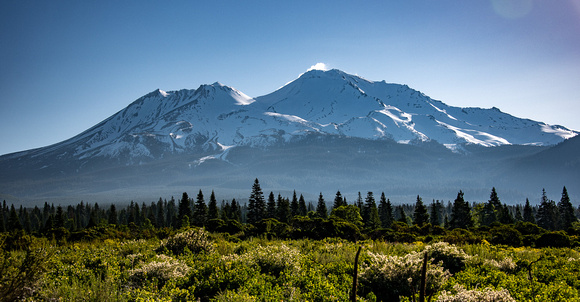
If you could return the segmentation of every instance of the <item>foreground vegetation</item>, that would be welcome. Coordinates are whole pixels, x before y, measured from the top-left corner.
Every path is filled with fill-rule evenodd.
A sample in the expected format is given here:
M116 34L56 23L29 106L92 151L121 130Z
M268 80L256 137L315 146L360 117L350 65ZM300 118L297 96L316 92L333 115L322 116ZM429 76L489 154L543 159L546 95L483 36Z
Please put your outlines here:
M350 204L337 192L329 211L321 193L316 206L295 195L290 199L271 193L265 199L256 178L248 203L243 205L233 200L218 205L213 191L207 206L202 191L192 201L185 192L179 202L162 200L140 206L134 203L118 211L114 204L106 209L82 203L66 208L45 204L44 208L25 209L3 204L0 213L0 301L340 301L580 301L580 224L564 187L560 203L549 200L543 191L540 206L509 206L500 202L494 188L487 203L468 203L461 190L452 204L434 201L427 207L418 195L415 204L394 206L382 193L377 206L372 192Z
M380 240L368 240L353 242L338 238L285 240L257 237L240 240L235 236L207 232L198 228L185 228L164 234L167 238L129 239L113 238L118 230L102 228L96 230L102 238L75 242L57 242L16 233L3 235L0 264L0 301L28 300L61 301L348 301L351 297L355 255L358 248L362 247L358 269L357 301L417 301L420 295L421 267L425 252L429 260L426 271L425 301L579 301L580 281L577 276L580 272L580 253L578 248L548 248L514 247L491 245L484 240L475 244L450 244L437 238L429 243L391 243ZM17 249L6 250L9 240L11 246L21 246Z

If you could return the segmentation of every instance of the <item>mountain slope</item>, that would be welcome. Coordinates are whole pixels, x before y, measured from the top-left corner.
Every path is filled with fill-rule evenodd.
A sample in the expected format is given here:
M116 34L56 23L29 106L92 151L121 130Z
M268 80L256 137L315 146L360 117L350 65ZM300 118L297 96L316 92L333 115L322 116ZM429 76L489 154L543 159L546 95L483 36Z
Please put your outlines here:
M492 183L512 171L525 171L524 167L536 164L533 158L543 161L551 146L577 135L575 131L509 115L497 109L461 108L446 105L404 85L372 81L337 70L311 70L276 91L260 97L252 98L235 89L221 84L201 85L198 89L173 91L156 90L138 99L114 115L71 139L47 147L0 156L0 193L31 199L60 198L86 194L93 197L114 194L128 198L137 191L166 190L194 183L220 186L225 190L236 190L245 180L264 175L272 186L279 189L300 189L317 191L339 185L355 190L355 186L389 186L404 194L416 195L412 188L423 188L426 193L471 188L477 190L498 184ZM573 152L567 152L562 159L570 157ZM559 165L558 169L569 169L567 165Z

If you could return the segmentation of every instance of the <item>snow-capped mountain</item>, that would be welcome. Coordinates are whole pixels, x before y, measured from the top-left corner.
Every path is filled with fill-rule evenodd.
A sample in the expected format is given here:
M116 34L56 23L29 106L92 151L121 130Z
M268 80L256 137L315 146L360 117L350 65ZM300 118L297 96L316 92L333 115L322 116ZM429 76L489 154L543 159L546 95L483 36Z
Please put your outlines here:
M297 139L304 134L315 133L377 140L392 139L399 143L407 143L415 141L435 141L450 148L463 144L474 144L488 147L513 144L520 145L552 145L574 136L578 133L562 127L514 117L497 109L463 108L448 106L404 85L370 81L338 70L311 70L273 93L253 99L233 88L217 83L201 86L197 89L166 92L156 90L140 98L121 111L92 128L69 140L42 150L47 152L67 146L74 147L73 157L81 159L98 156L115 157L124 154L130 157L158 158L170 153L197 151L223 151L233 146L249 145L266 147L277 142Z
M312 152L329 144L336 146L333 151L348 147L359 155L371 149L378 153L396 149L401 154L410 152L397 146L427 146L431 153L435 145L439 148L433 161L446 157L445 152L456 151L467 152L474 147L493 147L510 145L551 146L577 135L576 131L531 120L514 117L497 109L465 108L449 106L405 85L372 81L337 70L310 70L281 88L267 95L253 98L233 88L216 83L191 90L168 91L156 90L138 99L125 108L97 125L70 139L47 147L0 156L0 178L7 180L25 179L32 174L44 177L68 177L112 169L118 174L128 173L125 180L135 178L124 167L153 167L150 172L167 171L167 167L196 166L218 162L237 167L257 156L268 159L267 165L276 165L281 159L271 159L265 151L271 149L290 158L296 156L280 148L291 145L305 156L317 157ZM286 161L288 169L296 168L295 164ZM378 161L369 157L364 160Z

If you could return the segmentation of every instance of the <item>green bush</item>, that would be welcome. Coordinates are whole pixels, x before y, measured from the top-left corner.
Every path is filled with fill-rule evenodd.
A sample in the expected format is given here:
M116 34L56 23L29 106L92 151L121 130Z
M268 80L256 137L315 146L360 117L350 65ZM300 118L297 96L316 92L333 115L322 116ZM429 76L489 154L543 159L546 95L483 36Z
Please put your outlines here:
M494 244L507 245L517 247L521 246L523 242L523 237L521 233L511 225L502 225L491 228L490 233L491 237L490 239L490 243Z
M554 232L550 232L542 234L536 241L536 247L540 248L547 247L571 247L571 242L570 237L562 231L556 231Z
M197 229L189 229L183 232L177 234L166 239L162 241L158 251L162 251L167 250L172 252L173 254L178 255L183 254L187 249L193 253L208 253L213 251L214 247L208 236L208 232L201 228Z

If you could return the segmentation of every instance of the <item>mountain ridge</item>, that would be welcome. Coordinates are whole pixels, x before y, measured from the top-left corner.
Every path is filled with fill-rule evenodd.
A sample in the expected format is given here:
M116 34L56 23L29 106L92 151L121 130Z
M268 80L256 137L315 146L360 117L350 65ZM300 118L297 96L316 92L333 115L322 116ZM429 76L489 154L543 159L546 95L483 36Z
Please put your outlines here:
M436 182L405 173L400 177L393 173L408 169L420 170L454 186L467 183L474 188L488 183L507 161L499 152L491 158L485 158L486 148L514 145L519 146L517 158L524 158L543 150L549 154L552 147L579 133L560 126L515 117L498 109L466 108L450 106L406 85L369 80L337 70L311 70L269 94L253 98L236 89L217 82L201 85L196 89L184 89L172 91L153 90L96 125L69 139L49 146L0 156L0 193L24 196L29 185L50 180L65 188L67 183L79 187L74 192L120 190L112 180L119 179L133 187L141 182L155 184L155 180L142 177L157 177L160 185L169 187L173 183L182 183L181 177L198 183L230 177L228 171L246 175L252 173L251 165L280 166L281 171L315 175L310 182L315 183L327 176L305 170L297 161L312 162L311 168L329 169L328 157L348 163L344 170L337 170L345 180L358 173L366 173L376 178L386 177L401 187L413 186L412 181ZM475 163L497 167L482 170L480 177L466 182L465 177L475 177L464 165L475 171L481 170ZM265 168L264 172L278 185L276 169ZM380 183L370 178L361 176L361 184ZM373 171L373 167L387 169L391 166L398 168L390 172ZM517 163L524 166L534 165L533 160L522 160ZM284 151L285 147L300 151L298 155ZM34 197L40 198L43 193L35 189ZM307 190L313 189L311 184L303 184ZM417 154L412 158L402 153ZM468 159L472 152L476 160ZM136 170L144 175L132 175ZM392 160L399 157L402 162Z

